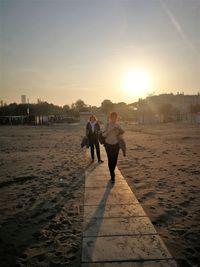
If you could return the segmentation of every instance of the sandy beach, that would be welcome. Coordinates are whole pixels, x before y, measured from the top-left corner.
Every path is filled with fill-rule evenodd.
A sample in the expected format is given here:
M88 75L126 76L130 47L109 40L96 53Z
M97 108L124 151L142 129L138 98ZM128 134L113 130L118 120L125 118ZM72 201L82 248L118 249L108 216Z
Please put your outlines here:
M89 164L90 160L85 150L80 150L80 142L84 132L84 126L73 126L62 124L64 125L38 126L6 126L0 128L0 166L0 214L0 244L1 248L0 257L1 266L34 266L45 267L80 266L83 212L82 208L84 191L84 171ZM173 256L181 266L200 266L200 209L199 205L200 195L200 127L192 125L164 124L150 126L130 125L122 126L126 129L125 136L127 144L127 157L123 157L121 151L118 166L128 183L140 202Z
M200 127L195 125L173 124L165 124L161 125L155 125L149 126L129 125L126 129L125 137L127 144L127 157L124 159L121 152L118 166L123 174L132 190L136 195L138 199L171 253L177 261L180 266L200 266L200 164Z
M82 225L82 209L84 189L84 170L87 166L89 161L84 150L80 150L80 140L84 133L83 127L62 125L52 126L28 126L0 127L0 146L1 150L0 157L0 162L1 166L0 171L0 225L0 245L1 249L0 256L1 267L18 266L79 266L81 251Z

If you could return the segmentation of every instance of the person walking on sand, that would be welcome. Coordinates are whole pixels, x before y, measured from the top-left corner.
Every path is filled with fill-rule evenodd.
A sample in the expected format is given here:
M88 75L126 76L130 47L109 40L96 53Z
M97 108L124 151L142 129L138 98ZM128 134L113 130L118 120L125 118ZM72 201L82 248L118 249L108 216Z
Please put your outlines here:
M109 118L109 124L108 122L103 132L103 136L105 137L105 144L104 144L108 159L108 165L110 173L111 180L114 184L115 180L115 170L117 163L120 146L119 143L120 138L124 132L124 131L121 127L117 122L118 114L115 112L111 112Z
M98 163L103 163L103 161L101 159L100 150L99 141L98 137L100 129L100 126L98 122L96 117L93 115L91 115L88 122L86 126L86 135L89 141L89 143L91 155L92 162L94 162L94 146L96 149L96 154L98 159Z

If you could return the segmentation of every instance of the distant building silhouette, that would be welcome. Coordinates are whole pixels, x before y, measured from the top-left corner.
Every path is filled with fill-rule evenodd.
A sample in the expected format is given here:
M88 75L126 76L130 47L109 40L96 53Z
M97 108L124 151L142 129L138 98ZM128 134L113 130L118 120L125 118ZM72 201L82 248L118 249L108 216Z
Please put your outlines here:
M172 94L164 94L149 96L145 99L140 99L137 104L138 105L139 123L149 123L162 122L167 120L172 121L199 122L196 114L195 116L191 114L191 105L200 105L200 94L194 95L184 95L184 93L179 93L175 95L171 93Z
M37 104L43 103L42 102L42 101L39 97L37 100Z
M172 94L163 94L151 96L146 98L146 100L148 104L154 110L152 111L157 111L162 105L171 103L173 106L174 107L179 109L181 113L188 113L189 111L190 106L193 105L200 104L200 96L199 94L195 95L184 95L184 93L179 93L175 95L171 93Z
M26 104L26 95L21 95L21 104Z

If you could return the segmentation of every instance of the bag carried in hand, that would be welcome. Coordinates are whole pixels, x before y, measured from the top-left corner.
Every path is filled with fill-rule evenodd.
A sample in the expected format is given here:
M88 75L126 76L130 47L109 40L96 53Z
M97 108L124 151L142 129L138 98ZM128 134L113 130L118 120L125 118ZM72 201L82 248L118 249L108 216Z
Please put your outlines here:
M81 142L81 147L82 149L85 145L88 149L89 147L89 141L87 136L84 136Z

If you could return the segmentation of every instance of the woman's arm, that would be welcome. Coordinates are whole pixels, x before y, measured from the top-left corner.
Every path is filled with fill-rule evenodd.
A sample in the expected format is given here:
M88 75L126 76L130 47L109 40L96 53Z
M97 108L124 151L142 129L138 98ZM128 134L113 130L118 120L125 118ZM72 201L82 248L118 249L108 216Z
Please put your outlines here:
M105 138L107 136L109 131L108 130L108 125L107 123L104 127L104 129L102 130L102 134Z
M97 121L97 123L96 128L98 133L100 130L100 125Z
M122 126L119 126L119 135L125 134L124 133L125 131L120 127Z

